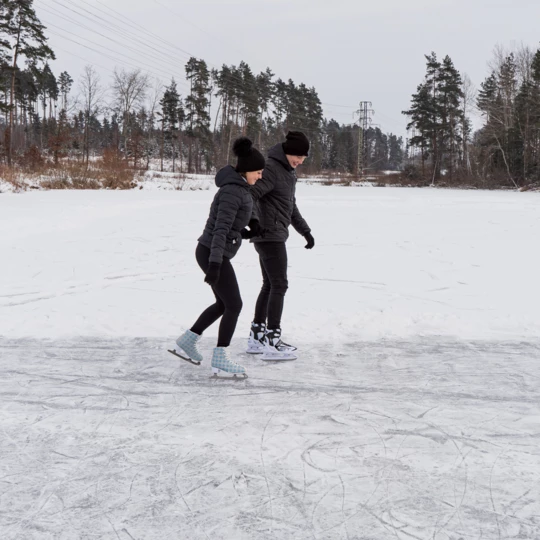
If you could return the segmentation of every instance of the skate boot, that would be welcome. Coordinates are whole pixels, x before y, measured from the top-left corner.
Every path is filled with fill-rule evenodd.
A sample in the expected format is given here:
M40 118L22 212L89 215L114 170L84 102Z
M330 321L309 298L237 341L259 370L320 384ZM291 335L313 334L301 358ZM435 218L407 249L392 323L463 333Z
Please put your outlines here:
M211 363L213 374L213 378L230 379L235 379L239 380L247 378L247 374L244 367L232 361L229 356L229 350L225 347L216 347L214 349Z
M262 360L279 361L283 361L296 360L298 357L294 352L296 348L281 341L281 328L276 329L268 329L264 339L265 349L261 358Z
M195 365L200 365L203 359L203 357L198 349L198 343L201 337L190 330L187 330L184 334L177 339L175 346L172 350L170 349L167 351L178 357Z
M248 347L246 351L249 354L260 354L264 353L265 348L264 343L264 339L266 331L266 327L265 323L252 323L251 325L250 336L248 340Z

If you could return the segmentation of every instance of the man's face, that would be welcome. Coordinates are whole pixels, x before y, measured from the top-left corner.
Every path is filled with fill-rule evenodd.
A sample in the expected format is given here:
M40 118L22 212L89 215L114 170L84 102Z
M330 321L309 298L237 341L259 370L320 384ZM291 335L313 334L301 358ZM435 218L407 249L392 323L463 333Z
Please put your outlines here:
M302 165L306 158L306 156L298 156L286 155L287 158L291 167L295 169L300 165Z

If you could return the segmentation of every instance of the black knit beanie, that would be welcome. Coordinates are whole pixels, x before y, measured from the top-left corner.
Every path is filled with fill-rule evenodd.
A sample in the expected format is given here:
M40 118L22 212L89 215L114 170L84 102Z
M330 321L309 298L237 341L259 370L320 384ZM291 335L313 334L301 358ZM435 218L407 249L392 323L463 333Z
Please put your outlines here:
M263 156L253 145L252 141L246 137L240 137L233 143L233 153L238 157L236 168L237 173L242 173L262 170L265 166L265 160Z
M296 156L309 156L310 143L308 139L304 133L297 131L289 131L286 137L286 140L283 144L283 149L287 155Z

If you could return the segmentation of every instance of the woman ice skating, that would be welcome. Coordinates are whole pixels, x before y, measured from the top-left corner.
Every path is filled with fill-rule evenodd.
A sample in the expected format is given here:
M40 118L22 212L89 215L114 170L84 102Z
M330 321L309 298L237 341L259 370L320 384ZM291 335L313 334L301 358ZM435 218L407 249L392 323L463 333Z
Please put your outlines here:
M242 301L237 280L231 261L240 248L242 240L260 235L261 231L257 220L252 219L253 200L250 193L251 187L261 178L265 163L264 157L252 144L248 138L242 137L234 142L233 151L237 158L237 166L226 166L217 173L215 181L219 189L214 198L203 234L198 240L195 259L205 274L205 282L210 284L217 301L203 312L193 326L177 339L175 347L168 351L198 366L204 360L198 349L198 344L204 331L221 317L217 345L213 351L211 365L214 376L223 378L240 377L247 377L245 368L231 360L228 348L234 333L242 306Z

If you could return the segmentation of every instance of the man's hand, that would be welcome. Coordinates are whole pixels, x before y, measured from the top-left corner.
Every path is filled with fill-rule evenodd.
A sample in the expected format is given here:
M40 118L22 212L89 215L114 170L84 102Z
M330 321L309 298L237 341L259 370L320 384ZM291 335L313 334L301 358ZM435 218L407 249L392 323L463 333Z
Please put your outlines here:
M307 243L305 247L305 249L311 249L314 247L315 243L315 241L311 233L307 233L304 237L306 239Z

